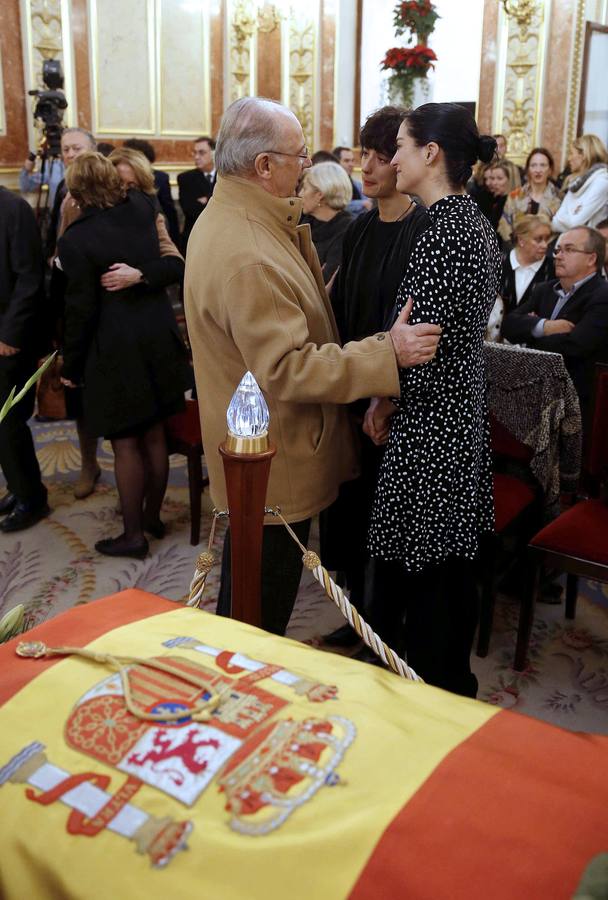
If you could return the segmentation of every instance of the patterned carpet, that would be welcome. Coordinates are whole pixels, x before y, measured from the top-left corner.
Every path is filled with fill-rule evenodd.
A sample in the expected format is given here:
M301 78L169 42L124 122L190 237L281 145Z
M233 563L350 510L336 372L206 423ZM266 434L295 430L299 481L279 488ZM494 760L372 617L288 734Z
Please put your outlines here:
M170 484L163 511L168 533L162 541L151 540L151 552L145 561L110 559L93 551L95 541L118 534L122 529L112 471L113 464L110 446L103 442L98 453L103 473L95 493L84 501L74 501L72 490L80 464L74 426L69 422L32 424L53 515L28 531L0 537L0 615L18 603L25 603L30 625L37 624L71 607L128 587L137 587L179 601L187 595L196 557L207 541L211 518L208 496L204 498L204 518L199 549L189 546L189 511L185 459L172 456ZM499 598L489 656L483 660L473 655L473 666L480 683L479 698L575 730L608 733L608 586L583 582L575 623L565 621L563 604L554 606L538 604L531 644L530 665L524 673L514 673L512 666L518 606L507 598ZM342 624L341 615L324 595L310 574L305 572L287 635L319 646L321 635ZM219 567L214 568L207 581L205 609L214 609L219 580ZM216 547L219 556L224 525L220 523Z

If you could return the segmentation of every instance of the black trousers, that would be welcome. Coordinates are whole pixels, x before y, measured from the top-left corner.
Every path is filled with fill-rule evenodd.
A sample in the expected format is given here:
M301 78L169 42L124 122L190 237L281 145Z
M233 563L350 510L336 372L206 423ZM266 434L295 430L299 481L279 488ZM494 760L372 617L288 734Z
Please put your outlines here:
M0 466L7 484L8 491L15 495L19 502L36 506L46 503L47 490L42 483L40 470L31 433L27 422L33 412L36 388L32 388L20 402L0 424ZM14 385L19 391L38 366L31 356L21 352L13 356L0 356L0 408Z
M479 606L475 562L465 559L450 557L441 563L428 567L420 573L407 573L400 563L375 559L375 585L377 596L373 605L372 626L396 652L406 653L408 663L426 682L465 696L476 697L478 682L470 667L470 656L478 619Z
M262 627L269 632L279 635L284 635L295 604L302 571L302 552L283 525L266 525L263 532L261 595ZM231 612L231 545L230 532L228 528L225 538L222 558L221 581L216 614L228 617ZM302 544L306 547L310 530L311 519L296 523L289 523Z

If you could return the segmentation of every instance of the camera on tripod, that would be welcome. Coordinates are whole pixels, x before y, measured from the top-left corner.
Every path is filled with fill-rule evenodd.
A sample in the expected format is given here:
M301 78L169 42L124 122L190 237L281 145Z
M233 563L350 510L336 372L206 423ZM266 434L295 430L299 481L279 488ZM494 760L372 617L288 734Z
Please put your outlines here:
M61 156L61 138L63 113L68 104L63 92L64 78L60 60L45 60L43 64L42 77L46 90L31 90L27 93L38 98L34 111L34 118L42 121L46 147L45 155L54 158Z

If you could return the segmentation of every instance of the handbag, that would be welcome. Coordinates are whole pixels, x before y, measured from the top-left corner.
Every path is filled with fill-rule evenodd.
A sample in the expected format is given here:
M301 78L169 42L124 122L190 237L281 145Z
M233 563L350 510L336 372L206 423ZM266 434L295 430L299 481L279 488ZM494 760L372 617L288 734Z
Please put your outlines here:
M58 354L51 365L43 374L37 385L37 419L59 420L67 418L65 395L65 389L60 380L60 375L63 365L63 357Z

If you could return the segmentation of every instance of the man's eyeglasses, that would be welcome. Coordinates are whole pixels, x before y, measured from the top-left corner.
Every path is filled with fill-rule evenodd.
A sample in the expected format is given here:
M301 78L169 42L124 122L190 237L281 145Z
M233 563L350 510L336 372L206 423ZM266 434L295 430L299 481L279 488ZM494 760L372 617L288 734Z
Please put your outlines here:
M276 155L282 155L300 159L305 161L310 158L310 154L308 149L306 146L301 153L289 153L281 151L268 150L263 152Z
M564 246L556 246L552 252L553 256L557 256L561 253L568 255L575 253L591 254L595 251L589 251L581 249L576 248L569 245Z

